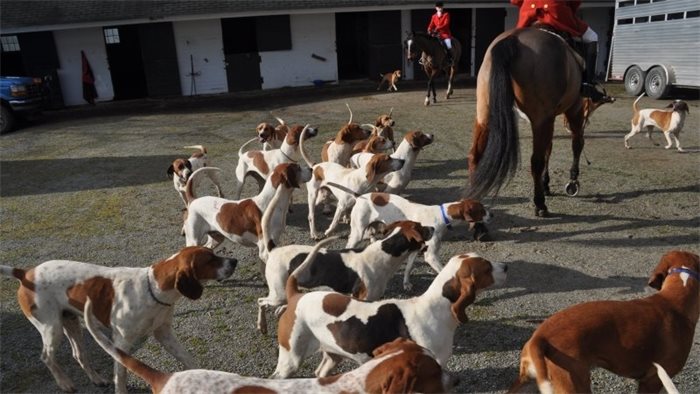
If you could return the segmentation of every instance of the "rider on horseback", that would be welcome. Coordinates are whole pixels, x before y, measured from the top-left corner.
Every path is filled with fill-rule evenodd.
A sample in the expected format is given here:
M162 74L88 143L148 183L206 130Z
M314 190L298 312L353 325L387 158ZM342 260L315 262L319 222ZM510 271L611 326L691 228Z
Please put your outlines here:
M580 37L584 45L585 74L581 92L583 96L589 97L596 102L604 98L604 94L595 87L599 85L595 75L598 47L598 36L586 22L576 16L577 11L581 4L581 0L569 0L565 1L555 0L510 0L512 4L520 7L519 17L517 28L527 27L536 22L548 25L558 30L569 34L573 37Z
M435 2L435 8L436 12L432 16L427 29L428 34L436 36L442 41L446 49L447 59L448 64L453 64L452 45L452 35L450 29L450 17L449 13L445 11L443 2Z

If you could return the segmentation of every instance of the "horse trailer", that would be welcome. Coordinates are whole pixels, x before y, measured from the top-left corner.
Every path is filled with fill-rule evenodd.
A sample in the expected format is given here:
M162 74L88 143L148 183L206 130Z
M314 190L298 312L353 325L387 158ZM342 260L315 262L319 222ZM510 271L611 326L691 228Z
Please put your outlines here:
M696 0L616 0L615 19L607 74L608 80L623 80L626 92L635 97L645 91L648 96L657 99L667 96L673 86L696 88L700 87L700 2Z

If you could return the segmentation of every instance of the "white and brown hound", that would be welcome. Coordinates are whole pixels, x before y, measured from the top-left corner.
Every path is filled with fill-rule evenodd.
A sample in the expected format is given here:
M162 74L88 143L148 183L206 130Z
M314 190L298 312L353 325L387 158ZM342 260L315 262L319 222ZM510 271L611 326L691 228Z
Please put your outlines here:
M202 145L184 146L184 148L198 149L187 159L178 158L168 167L167 172L168 177L172 179L175 190L179 193L184 204L186 205L185 192L185 186L192 173L197 170L208 166L209 162L207 154L207 149ZM219 179L216 173L209 173L207 174L213 183L217 191L218 197L223 197Z
M486 231L482 223L488 223L492 216L479 201L468 199L437 205L425 205L412 202L398 195L385 193L368 193L356 199L355 204L352 210L350 224L351 228L346 247L351 248L357 247L367 234L366 229L374 222L379 221L389 223L400 220L410 220L420 223L424 226L435 228L433 235L426 243L425 260L438 274L442 268L438 254L441 240L446 230L453 224L465 221L469 223L470 227L475 227L475 240L480 237L479 231ZM404 276L403 286L407 290L411 288L409 276L413 264L407 264Z
M434 136L420 131L410 131L405 135L403 140L391 157L405 160L404 166L399 170L386 175L378 185L379 190L389 193L395 194L399 194L404 191L411 179L412 169L414 168L418 153L426 146L431 144L434 140ZM359 168L365 165L367 161L371 159L371 153L361 153L351 157L350 163L353 168Z
M188 369L195 368L197 364L175 337L172 325L174 305L182 296L195 300L201 297L203 290L202 284L208 280L224 280L233 274L237 260L216 256L210 249L199 247L187 247L170 257L145 268L120 267L112 268L99 265L63 260L53 260L45 262L29 270L0 266L0 274L17 278L21 284L17 293L18 301L23 313L39 332L43 341L42 360L48 367L61 390L70 392L75 390L74 384L55 359L64 332L71 344L73 355L94 384L104 385L109 382L94 370L88 358L78 317L82 315L84 304L89 296L93 300L95 316L106 327L111 327L113 340L119 348L129 352L136 343L151 334L162 346ZM117 392L126 393L126 371L121 364L115 363L114 386Z
M540 392L575 393L591 391L591 368L602 367L618 375L638 380L638 392L658 393L664 385L669 393L673 385L668 375L673 376L683 369L694 341L695 329L700 313L700 258L696 254L680 251L671 251L663 256L649 277L648 285L660 291L646 298L623 301L596 301L579 304L555 313L538 327L522 349L519 376L509 391L517 392L530 380L535 379Z
M338 131L334 140L327 141L322 147L321 156L323 162L336 163L347 167L349 159L353 153L353 149L356 144L370 137L373 129L372 125L361 125L352 122L353 115L349 105L345 104L350 112L350 118L347 124Z
M651 133L655 127L661 130L666 138L667 144L664 148L668 149L672 147L672 137L679 152L684 152L680 145L679 134L683 127L686 116L689 112L689 107L684 101L678 100L671 103L664 109L639 109L637 105L638 101L644 96L644 92L633 102L633 110L634 114L631 123L631 130L624 138L625 148L630 149L628 140L645 129L647 137L654 145L658 145L652 140Z
M252 377L247 377L232 373L212 370L190 370L172 373L168 373L157 370L124 352L99 330L97 321L92 314L92 303L89 299L85 306L86 326L98 344L112 357L146 382L154 394L175 394L199 392L206 393L263 393L267 394L308 393L443 393L453 388L455 380L443 371L430 352L409 340L401 338L383 345L374 351L374 358L356 369L347 373L325 378L276 380Z
M394 144L386 137L380 132L379 134L372 134L369 138L358 143L353 147L352 155L350 161L351 164L354 157L359 154L364 153L374 154L378 153L382 153L389 150L394 148Z
M305 128L306 130L305 134L312 137L317 135L319 129L308 126L292 125L280 148L266 151L254 150L248 151L244 154L243 150L248 144L257 140L257 138L251 139L239 148L238 156L239 158L235 172L237 181L234 190L233 200L239 200L244 184L246 178L251 176L255 178L261 188L265 181L277 165L284 163L296 163L299 158L299 139Z
M491 286L505 283L507 268L505 264L490 262L472 253L452 257L427 290L420 296L407 299L390 299L372 302L361 301L335 292L317 291L302 294L298 290L296 273L289 276L286 289L288 306L279 321L278 338L279 347L278 362L273 377L286 378L294 373L305 358L320 350L324 352L323 359L316 371L316 376L327 376L339 361L345 358L361 363L369 359L373 350L382 344L400 337L409 338L432 352L440 365L445 366L452 353L454 332L457 326L467 322L466 307L473 303L479 291Z
M371 188L388 173L398 170L403 166L403 160L392 158L385 154L377 154L370 160L364 168L356 169L351 169L336 163L326 162L315 164L307 157L303 149L304 136L302 134L301 145L301 152L304 159L313 171L311 179L307 184L307 196L309 211L308 215L311 239L320 239L324 237L316 231L314 207L322 201L318 200L320 190L324 189L328 193L334 195L337 200L337 204L333 220L323 235L327 236L333 232L339 223L342 215L351 208L355 200L355 196L347 191L360 194ZM346 191L335 187L329 188L327 184L329 182L343 186Z
M388 73L380 74L381 79L378 86L376 90L380 90L381 86L386 82L388 86L387 91L390 92L393 90L398 91L396 84L401 77L401 70L397 69L397 70Z
M280 148L290 128L280 117L274 117L280 123L276 126L266 122L260 123L256 128L256 133L257 133L259 142L263 144L263 150L266 151Z
M195 198L192 194L188 183L187 197L188 203L187 215L183 226L185 234L187 246L205 245L213 248L226 239L244 246L257 246L262 263L267 260L265 246L263 242L261 223L262 215L275 195L276 191L283 194L282 202L276 205L272 214L270 233L272 239L278 239L286 227L286 218L294 188L299 188L301 184L308 181L311 177L311 171L294 163L281 163L276 166L266 181L262 190L256 197L240 200L230 200L209 196ZM264 273L264 265L261 264L261 272Z
M325 250L317 254L306 270L297 274L298 285L307 288L326 286L340 293L350 294L357 299L369 301L377 300L383 295L389 281L398 268L405 262L414 258L423 249L426 240L432 236L432 229L410 221L400 221L380 229L383 239L373 243L362 249ZM269 291L267 297L258 299L259 312L258 319L258 329L266 335L265 309L279 307L286 304L285 286L290 272L294 271L319 246L297 245L289 245L269 250L265 270L265 277Z

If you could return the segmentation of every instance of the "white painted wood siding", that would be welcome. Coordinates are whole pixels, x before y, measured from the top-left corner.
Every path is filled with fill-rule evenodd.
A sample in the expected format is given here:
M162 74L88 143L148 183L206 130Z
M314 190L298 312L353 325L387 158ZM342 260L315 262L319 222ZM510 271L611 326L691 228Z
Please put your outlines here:
M183 96L190 96L193 92L192 86L191 69L190 55L192 55L195 73L200 73L195 78L196 94L210 94L228 92L228 86L224 58L221 25L220 19L173 22L173 28L179 68L180 72L181 90Z

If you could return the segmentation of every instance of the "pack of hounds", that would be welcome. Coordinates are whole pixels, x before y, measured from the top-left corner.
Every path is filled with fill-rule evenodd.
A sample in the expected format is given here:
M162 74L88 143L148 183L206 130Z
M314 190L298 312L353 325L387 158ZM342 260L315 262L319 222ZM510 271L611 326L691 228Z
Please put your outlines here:
M476 241L487 239L491 213L480 201L465 199L433 205L418 204L400 195L406 191L421 150L430 148L436 136L422 131L407 131L396 144L393 111L379 116L374 123L356 124L350 111L350 120L322 148L316 163L304 148L305 141L319 135L319 129L310 125L263 122L256 127L256 136L239 148L233 199L223 197L219 168L212 166L203 145L187 146L196 151L190 158L176 159L166 171L185 207L182 229L186 246L173 255L144 268L109 268L101 265L61 260L48 261L28 270L0 265L0 274L19 280L18 301L22 311L42 336L42 358L61 390L75 391L74 384L55 358L63 334L68 338L76 360L94 384L105 385L110 382L95 371L87 357L79 317L100 346L115 359L114 380L116 392L127 393L127 370L137 375L157 393L215 392L226 393L367 392L371 393L448 392L459 382L445 369L453 350L454 332L459 325L468 324L467 309L484 289L505 284L508 266L465 251L442 262L439 255L441 240L451 225L466 223ZM590 368L600 366L620 375L638 380L640 392L677 392L670 378L682 370L688 357L700 311L700 257L689 252L671 251L662 256L647 285L659 291L648 297L629 301L595 301L572 306L545 319L522 348L519 374L513 377L512 393L534 384L541 393L591 391ZM277 319L278 362L270 378L243 376L227 372L197 369L197 362L176 338L173 326L173 307L183 296L195 301L202 296L206 281L230 278L239 261L217 255L214 250L224 242L257 248L260 268L268 291L258 299L257 329L266 336L270 314ZM637 110L637 99L629 137L642 130L658 127L679 146L677 136L689 107L678 101L665 110ZM284 245L283 238L294 190L306 183L309 234L315 245ZM421 257L437 274L425 293L411 298L383 298L389 280L404 265L403 288L411 289L410 274L415 260ZM152 368L130 355L137 344L151 335L185 367L181 372L167 373ZM292 378L305 359L320 351L323 355L313 378ZM350 230L345 249L327 249L339 225L349 224ZM334 216L326 231L318 231L315 218L317 207ZM243 184L251 178L260 186L257 196L242 198ZM217 196L197 195L198 187L205 178L215 185ZM332 374L342 360L351 360L359 366L348 373ZM101 329L111 329L111 340ZM256 142L259 149L245 149Z

